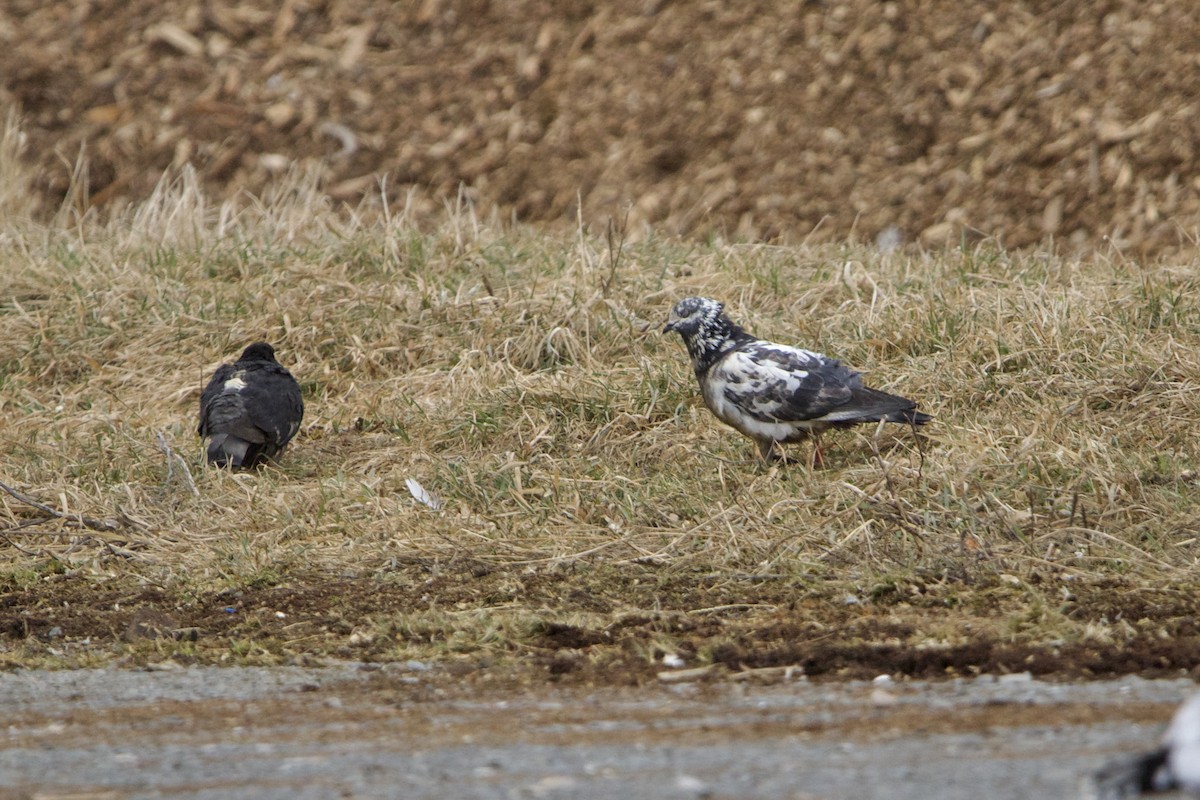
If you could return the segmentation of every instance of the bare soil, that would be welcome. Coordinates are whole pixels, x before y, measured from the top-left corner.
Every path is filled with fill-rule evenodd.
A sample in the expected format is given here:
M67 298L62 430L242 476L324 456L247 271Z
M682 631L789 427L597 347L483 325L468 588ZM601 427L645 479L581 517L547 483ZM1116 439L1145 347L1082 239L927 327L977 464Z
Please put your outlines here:
M1125 590L1118 582L1083 586L1054 613L1120 633L1076 644L1021 637L1012 632L1012 620L1031 613L1027 599L996 588L929 585L927 593L850 603L796 586L756 587L753 605L740 604L737 588L677 577L663 584L625 570L599 571L591 582L572 580L564 594L557 580L492 571L482 575L465 571L429 579L416 569L385 580L297 574L282 585L245 588L186 598L120 578L107 583L91 577L51 576L33 587L0 593L0 638L22 655L7 666L26 664L32 654L50 652L61 660L104 658L131 666L169 659L175 664L219 663L238 652L243 663L312 665L332 660L395 662L398 646L436 648L443 632L413 633L389 622L410 610L432 605L476 609L518 602L536 616L527 629L496 647L476 646L445 656L457 675L479 674L514 685L551 682L572 685L647 685L665 674L663 641L672 641L670 656L714 679L785 667L814 679L868 679L881 674L921 679L1026 672L1036 676L1094 679L1136 674L1145 677L1198 677L1196 653L1200 652L1200 600L1180 590ZM596 630L562 621L600 606L616 621ZM954 642L938 642L925 632L949 629L960 632Z
M1200 23L1189 4L1124 0L978 4L875 2L720 2L645 0L556 3L543 0L432 0L399 4L382 0L212 0L13 0L0 10L0 105L20 110L43 210L55 210L67 197L77 156L86 155L88 193L71 196L72 204L104 208L146 197L165 169L192 164L214 194L257 193L293 164L318 169L329 196L356 204L382 182L394 203L417 191L416 211L436 210L462 188L482 206L531 223L601 224L628 213L632 230L758 240L919 242L928 246L994 236L1007 248L1052 241L1069 250L1113 247L1147 257L1193 246L1200 220L1200 126L1194 54Z

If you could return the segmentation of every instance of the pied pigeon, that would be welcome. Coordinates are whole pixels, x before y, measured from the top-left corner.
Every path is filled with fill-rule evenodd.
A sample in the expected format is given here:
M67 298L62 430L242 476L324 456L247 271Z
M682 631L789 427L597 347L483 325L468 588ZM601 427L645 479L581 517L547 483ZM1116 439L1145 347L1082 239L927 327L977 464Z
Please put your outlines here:
M662 332L678 331L686 345L706 406L723 422L755 441L763 460L778 459L775 445L796 442L814 436L813 464L822 463L818 434L831 427L843 428L862 423L886 421L922 426L933 418L917 409L914 401L863 386L859 373L824 355L755 338L725 316L723 303L704 297L687 297L676 303Z

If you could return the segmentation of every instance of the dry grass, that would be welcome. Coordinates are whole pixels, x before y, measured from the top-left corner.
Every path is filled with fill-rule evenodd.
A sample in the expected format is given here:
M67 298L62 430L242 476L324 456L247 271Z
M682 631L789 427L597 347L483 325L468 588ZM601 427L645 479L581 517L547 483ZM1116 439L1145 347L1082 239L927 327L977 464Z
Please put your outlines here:
M165 182L150 201L116 220L66 213L49 226L22 217L19 196L0 195L0 342L0 481L69 517L53 519L11 495L0 496L0 585L15 593L62 571L91 580L133 579L180 599L250 585L286 585L321 574L363 581L410 581L414 574L549 576L568 594L650 572L665 584L720 583L740 609L775 609L781 594L868 597L916 581L1011 589L1016 610L1001 621L1013 635L1087 637L1096 633L1044 609L1078 583L1120 580L1131 589L1192 586L1199 560L1195 421L1200 415L1200 287L1196 262L1147 267L1099 254L1085 262L989 249L887 255L856 245L819 249L615 238L584 231L570 241L477 219L468 206L449 208L439 228L419 231L399 208L346 213L330 209L304 175L293 175L265 198L214 207L187 173ZM762 467L745 439L723 427L702 408L681 342L658 333L671 302L693 292L719 297L755 333L839 355L881 386L917 398L931 414L923 462L908 430L831 433L825 470ZM243 475L203 467L194 428L199 390L216 365L260 337L272 342L303 385L307 407L303 428L279 468ZM392 621L397 641L436 640L466 652L523 635L546 608L460 595L449 610L433 599ZM445 505L436 511L413 500L407 481L413 478ZM659 610L710 613L684 604L687 592L663 593ZM0 175L17 174L11 127ZM392 655L430 654L416 645L396 648ZM646 605L632 599L610 616Z

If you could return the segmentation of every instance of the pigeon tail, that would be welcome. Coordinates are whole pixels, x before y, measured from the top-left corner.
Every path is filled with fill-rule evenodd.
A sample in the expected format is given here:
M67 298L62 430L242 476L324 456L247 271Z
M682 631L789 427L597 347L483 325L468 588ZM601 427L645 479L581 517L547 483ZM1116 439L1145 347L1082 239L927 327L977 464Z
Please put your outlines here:
M915 405L913 408L897 410L868 421L878 421L881 417L884 421L891 422L918 425L924 425L933 420L931 415L916 410Z
M906 398L865 387L855 387L852 391L851 399L845 406L827 415L825 419L839 426L881 421L920 425L926 424L933 419L930 415L917 410L915 402Z
M903 422L916 425L923 425L932 421L933 417L926 413L914 410L903 415L897 421Z
M210 440L206 454L208 463L219 467L232 466L238 469L246 464L250 443L236 437L225 434L217 434Z

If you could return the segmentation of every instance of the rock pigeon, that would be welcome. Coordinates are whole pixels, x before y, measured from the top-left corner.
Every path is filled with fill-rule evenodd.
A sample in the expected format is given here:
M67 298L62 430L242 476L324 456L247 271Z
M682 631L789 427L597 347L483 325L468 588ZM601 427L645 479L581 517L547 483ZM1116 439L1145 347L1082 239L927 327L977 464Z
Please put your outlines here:
M1098 772L1083 793L1083 797L1098 800L1118 800L1151 793L1181 791L1200 799L1200 693L1196 693L1180 706L1164 734L1161 747L1153 751L1123 759L1108 765Z
M662 332L677 331L686 345L706 406L722 421L756 442L763 460L779 459L774 445L801 441L811 435L814 439L813 464L822 463L818 434L831 427L847 427L860 423L885 421L920 425L931 421L930 415L917 411L915 401L862 386L860 374L821 354L755 338L723 314L724 304L705 297L687 297L676 303Z
M276 361L273 346L258 341L247 347L236 362L219 367L201 395L198 434L209 439L206 456L209 464L239 468L249 468L276 458L299 429L304 409L299 385L290 372Z

